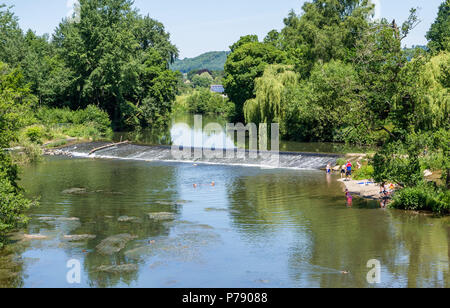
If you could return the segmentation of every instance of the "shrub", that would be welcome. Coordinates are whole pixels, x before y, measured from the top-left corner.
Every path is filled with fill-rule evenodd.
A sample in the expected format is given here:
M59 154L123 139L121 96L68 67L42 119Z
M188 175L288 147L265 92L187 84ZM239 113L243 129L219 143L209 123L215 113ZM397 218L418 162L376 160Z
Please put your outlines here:
M336 164L339 166L345 165L347 161L345 159L341 158L339 158L338 160L337 158Z
M422 210L431 211L440 214L446 214L450 213L450 193L448 190L444 191L440 191L434 188L429 184L422 184L421 186L406 188L395 193L392 203L390 205L392 208L408 210L414 210L418 211Z
M42 144L42 140L45 136L46 135L45 130L43 127L37 126L34 126L26 128L25 133L25 134L29 140L33 143L35 143Z
M354 174L353 175L353 179L356 180L372 179L374 175L374 167L371 165L364 165L359 169L355 170Z

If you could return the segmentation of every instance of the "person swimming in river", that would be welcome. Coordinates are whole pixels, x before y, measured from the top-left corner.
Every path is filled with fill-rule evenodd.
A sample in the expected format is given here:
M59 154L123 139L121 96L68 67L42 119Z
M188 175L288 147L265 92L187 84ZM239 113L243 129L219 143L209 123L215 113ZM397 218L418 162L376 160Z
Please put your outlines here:
M328 163L326 167L326 170L327 174L331 174L332 170L331 169L331 163Z
M352 207L353 196L350 193L348 189L345 190L347 201L347 205L350 207Z

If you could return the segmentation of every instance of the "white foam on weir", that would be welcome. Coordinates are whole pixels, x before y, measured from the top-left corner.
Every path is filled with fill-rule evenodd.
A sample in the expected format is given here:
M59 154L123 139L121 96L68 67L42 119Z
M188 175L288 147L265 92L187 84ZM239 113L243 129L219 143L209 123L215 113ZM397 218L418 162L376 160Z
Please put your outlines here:
M225 158L203 159L174 159L171 153L171 149L164 147L139 146L133 145L122 146L101 150L91 155L88 154L92 146L86 145L82 145L79 147L69 148L65 149L75 157L84 158L91 158L110 159L136 161L157 162L210 165L237 166L268 169L314 170L322 168L329 162L335 162L337 156L333 156L324 154L306 153L280 153L279 157L280 161L278 166L271 165L269 161L265 161L261 158L252 160L247 158L243 160L239 158L229 159ZM87 152L82 152L82 147Z

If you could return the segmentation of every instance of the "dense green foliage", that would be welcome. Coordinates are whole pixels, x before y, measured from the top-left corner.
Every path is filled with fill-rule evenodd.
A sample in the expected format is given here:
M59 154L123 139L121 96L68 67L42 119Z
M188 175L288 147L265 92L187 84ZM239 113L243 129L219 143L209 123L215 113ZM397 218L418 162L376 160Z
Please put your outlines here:
M12 162L10 155L4 150L9 147L10 143L17 138L17 132L24 120L23 115L25 109L31 107L35 102L35 98L30 94L30 90L24 85L22 75L16 70L11 70L4 64L0 62L0 247L2 246L7 232L27 222L27 218L22 213L32 206L32 202L24 198L21 190L17 183L18 179L18 172L17 168Z
M360 171L362 176L372 176L379 182L391 181L410 189L408 193L415 193L414 186L424 190L430 189L425 184L424 172L427 168L443 176L440 180L435 182L441 189L449 187L449 156L448 147L450 142L449 81L450 54L447 49L450 36L449 19L449 1L445 0L440 7L438 17L428 33L429 48L404 49L401 43L420 22L416 9L411 9L409 17L399 26L396 21L372 20L373 6L368 0L312 0L304 4L302 15L296 15L293 10L284 21L285 27L279 32L271 31L261 44L255 35L246 36L233 45L225 67L225 91L235 104L239 118L245 118L246 122L279 122L283 138L301 141L336 141L381 146L370 165ZM399 198L394 204L397 208L403 199ZM437 212L437 206L427 207Z
M175 111L179 112L195 114L211 114L220 115L226 117L231 117L234 111L234 104L229 101L229 99L219 94L211 92L209 89L201 89L193 92L189 94L183 95L177 97L177 101L174 107Z
M237 115L242 115L245 102L249 99L255 98L255 79L262 76L267 65L271 64L286 63L286 56L284 52L269 44L260 43L255 35L254 36L243 37L231 47L232 52L228 57L225 67L225 75L224 84L228 97L235 103Z
M421 186L406 188L400 191L395 195L391 204L391 207L401 209L419 211L431 211L440 214L450 214L450 191L436 188L429 184L422 184Z
M198 70L205 69L212 71L223 71L225 63L227 59L228 52L224 51L214 51L212 52L208 52L201 55L193 58L177 59L174 63L170 65L170 68L175 71L179 71L183 73L187 73Z
M13 67L21 68L24 76L32 91L38 98L40 105L55 107L68 107L75 110L94 104L107 112L117 129L164 125L169 119L172 103L175 99L177 80L177 75L169 69L169 63L173 62L178 54L176 47L171 44L163 25L147 16L142 16L132 6L132 0L81 0L77 18L68 18L62 21L51 38L47 36L37 37L31 30L24 34L18 26L17 19L9 10L2 7L0 15L0 35L6 38L0 41L0 59Z
M439 7L438 17L431 27L427 34L427 38L429 41L428 47L435 52L446 51L450 51L450 39L449 35L450 31L450 0L445 0Z

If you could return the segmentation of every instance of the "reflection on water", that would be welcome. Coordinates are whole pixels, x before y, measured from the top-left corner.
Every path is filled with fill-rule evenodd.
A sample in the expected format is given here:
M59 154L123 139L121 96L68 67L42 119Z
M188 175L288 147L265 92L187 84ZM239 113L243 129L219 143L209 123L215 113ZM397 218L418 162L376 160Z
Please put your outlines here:
M116 133L114 137L114 141L129 140L137 144L150 145L170 145L174 144L181 145L194 145L194 147L201 147L201 139L204 145L208 145L212 144L219 145L223 145L223 148L232 148L236 146L236 142L231 138L225 134L225 127L228 122L227 119L214 116L202 116L202 122L203 130L195 126L194 115L188 114L181 114L174 117L171 124L167 129L162 131L147 130L136 132L122 133ZM309 143L286 141L280 140L280 151L285 152L300 152L323 153L365 153L368 151L373 151L373 148L368 147L335 143ZM223 129L218 132L206 132L205 129L210 123L218 123ZM248 139L246 143L248 149Z
M352 208L347 207L342 188L335 178L327 178L322 172L279 169L266 170L236 166L200 165L135 161L50 158L42 163L25 169L22 184L31 196L41 195L41 206L30 213L32 219L28 228L12 236L15 242L0 253L0 286L25 287L297 287L371 287L366 280L368 260L377 259L382 263L382 287L449 287L450 223L448 218L433 218L380 209L377 203L355 199ZM82 264L81 285L67 284L67 260L78 259ZM46 238L39 240L24 240L22 234L42 234ZM67 235L80 235L76 239ZM344 276L341 271L350 271Z

